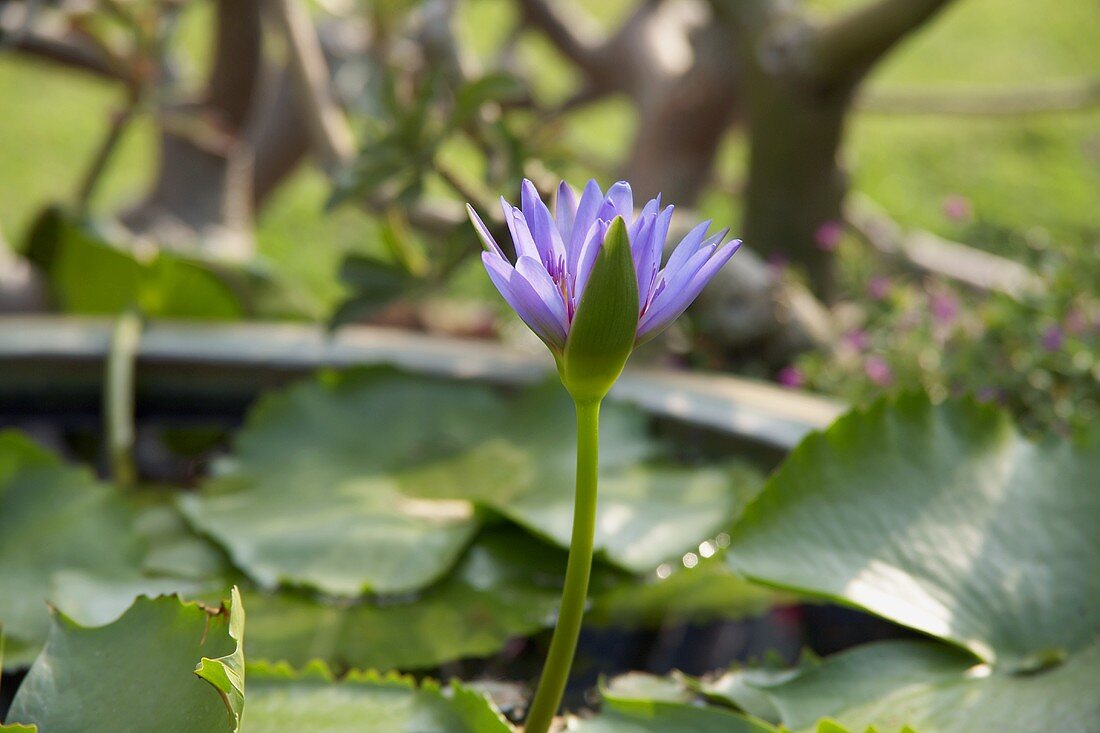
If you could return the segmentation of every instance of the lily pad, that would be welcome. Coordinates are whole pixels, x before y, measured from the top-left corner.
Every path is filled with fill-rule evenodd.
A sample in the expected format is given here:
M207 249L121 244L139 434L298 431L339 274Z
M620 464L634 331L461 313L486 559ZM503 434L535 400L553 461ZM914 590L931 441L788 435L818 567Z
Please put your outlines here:
M908 396L847 415L823 433L810 436L792 453L733 530L729 559L736 569L766 583L840 600L917 629L970 651L970 655L940 649L931 692L905 691L907 706L898 706L891 690L883 691L884 703L871 691L861 697L857 724L911 722L923 733L975 733L1008 729L1088 731L1100 717L1100 701L1081 691L1100 687L1100 605L1100 548L1095 539L1100 522L1100 493L1095 490L1100 470L1100 433L1075 441L1031 442L1022 437L1002 411L966 401L935 407L922 397ZM893 646L867 654L897 662L900 654L913 664L914 648ZM790 683L796 689L808 684L803 679L828 679L839 667L827 664ZM888 708L906 713L906 722L888 713ZM967 715L939 711L944 704Z
M572 721L570 730L579 733L776 733L776 729L764 722L719 707L704 707L688 703L629 698L620 700L606 700L601 714L589 719Z
M173 597L139 598L117 622L98 628L83 627L56 611L48 641L15 695L8 721L36 726L50 733L180 733L238 731L243 702L243 609L236 591L230 605L215 610Z
M682 561L674 565L670 563L659 568L661 576L655 573L636 583L618 583L601 593L593 594L593 606L585 618L586 623L601 625L652 627L673 623L706 623L718 620L740 619L761 614L778 602L782 596L771 589L749 581L730 569L721 554L701 559L695 553L689 560L693 567L683 567ZM715 545L706 540L702 545L709 552Z
M758 472L741 464L686 466L667 463L667 446L651 438L644 413L634 408L608 401L602 408L600 423L600 487L595 544L597 552L610 563L633 573L647 573L665 561L677 560L704 540L728 528L738 513L763 485ZM573 405L559 384L553 383L531 389L513 402L506 421L486 426L489 438L457 457L404 474L400 481L404 492L422 498L465 497L564 547L568 547L572 521L575 462L575 417Z
M574 718L568 729L588 733L702 733L746 732L751 733L788 733L788 727L775 728L767 721L748 713L735 712L726 707L708 705L696 698L696 692L701 692L699 682L676 673L663 677L640 673L630 673L616 678L601 688L603 706L599 715L582 721ZM852 733L839 721L814 715L800 733ZM837 709L841 704L832 704L831 690L821 690L822 698L809 697L808 702L822 708ZM761 675L752 675L742 680L778 685L780 678ZM899 729L882 729L880 733L914 733L913 729L904 727ZM712 700L738 704L718 693L707 696ZM854 727L850 730L877 733L878 728L870 727ZM768 706L773 704L768 691L754 691L754 697L769 696Z
M1085 733L1094 730L1100 717L1100 700L1090 693L1100 682L1100 645L1093 645L1070 658L1065 664L1037 674L1023 676L1000 673L962 651L936 642L900 641L869 644L831 657L818 666L784 682L758 688L777 708L784 723L796 731L809 731L820 717L827 716L855 730L874 726L882 733L893 733L908 726L925 733L1001 733L1005 731L1051 731Z
M497 652L509 638L529 635L551 625L559 599L566 553L538 542L515 529L499 528L486 533L473 545L447 579L416 598L348 603L328 602L298 594L259 594L249 597L249 653L251 658L287 662L298 668L315 659L325 660L333 668L424 669L460 658L482 656Z
M0 589L0 617L8 640L5 664L13 666L29 663L45 638L50 623L47 608L59 572L77 572L108 580L130 579L139 572L144 546L133 528L134 512L117 491L94 480L87 470L64 466L58 458L15 431L0 432Z
M322 664L314 664L297 673L285 665L249 667L249 684L247 733L355 733L366 730L419 733L514 733L512 729L483 697L456 684L448 694L430 679L418 686L412 678L371 672L353 672L337 682Z
M1100 547L1095 538L1100 522L1100 495L1095 482L1100 472L1100 434L1082 442L1056 441L1035 444L1020 436L1004 412L968 402L934 407L923 397L912 396L844 417L823 433L810 436L789 457L734 530L729 558L736 569L767 582L835 598L965 647L984 660L1023 670L1039 665L1057 649L1069 652L1093 643L1100 624Z
M718 676L699 679L689 678L687 683L708 700L725 703L772 723L780 723L781 714L766 689L794 678L808 669L819 664L819 658L806 652L797 667L791 668L779 666L742 667L733 669Z
M262 400L237 438L235 460L223 468L221 477L205 484L201 494L182 497L181 507L196 528L217 540L228 552L233 562L262 586L309 585L331 595L358 596L364 591L398 595L423 588L441 577L452 566L481 525L472 503L464 501L421 502L400 493L394 471L456 452L479 439L479 425L502 414L503 404L489 389L373 372L331 383L307 382Z
M659 676L641 672L630 672L615 677L600 686L600 694L605 703L621 706L636 701L688 703L694 701L694 693L678 673L668 676Z
M237 566L265 588L302 584L334 596L356 597L362 593L401 594L417 591L442 578L484 522L481 509L505 516L560 545L567 546L571 519L574 455L573 407L558 384L530 390L510 400L486 387L399 375L383 370L300 385L262 402L238 438L236 457L198 496L184 497L181 505L195 527L221 544ZM639 463L662 457L663 447L648 436L644 414L631 408L608 404L603 414L601 440L602 489L596 546L609 561L632 572L644 572L685 552L726 526L760 485L754 473L723 467L694 468Z

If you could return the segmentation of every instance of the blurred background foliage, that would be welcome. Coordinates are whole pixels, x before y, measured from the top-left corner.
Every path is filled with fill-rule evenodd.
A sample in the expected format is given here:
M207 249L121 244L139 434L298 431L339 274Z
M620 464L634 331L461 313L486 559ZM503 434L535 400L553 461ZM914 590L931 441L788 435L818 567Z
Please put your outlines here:
M841 722L863 731L864 671L882 660L908 672L933 653L929 700L912 703L908 676L899 688L928 730L1081 727L1096 719L1095 703L1076 692L1100 674L1089 616L1030 618L1034 609L1076 609L1100 576L1079 571L1096 507L1090 488L1097 438L1029 443L1022 436L1087 432L1100 414L1100 4L1090 0L317 0L0 0L0 313L96 315L115 322L7 320L3 416L29 433L0 432L0 557L8 673L32 661L46 638L45 596L86 624L110 622L136 594L174 591L214 601L238 583L247 595L250 654L300 665L319 657L338 673L361 666L489 681L533 678L557 601L568 535L572 450L570 406L554 383L519 387L538 363L467 343L371 331L330 364L327 335L358 324L490 341L546 355L489 284L462 204L471 202L506 243L497 201L529 177L548 198L559 181L630 179L637 201L659 192L680 208L672 232L709 217L747 243L675 328L638 351L634 362L709 370L777 382L792 395L722 377L640 372L604 414L600 553L571 708L589 704L598 676L624 670L704 672L775 652L792 662L803 644L824 656L869 639L905 637L900 622L932 636L853 652L871 665L823 661L853 693ZM729 716L691 703L697 692L797 728L775 705L804 695L765 669L711 680L661 679L672 716ZM901 563L862 587L847 573L788 577L802 566L779 556L829 560L838 538L864 543L846 556L859 569ZM170 329L141 319L217 322L219 329L179 325L172 357L138 358L139 348ZM637 689L606 687L606 719L629 718L632 693L648 701L644 678ZM344 367L380 359L497 384ZM1055 582L1000 582L1043 552ZM110 342L107 366L48 349ZM948 614L915 623L896 609L921 608L931 586ZM1008 639L1025 656L1001 667L979 645ZM840 402L857 408L823 433L814 433L776 470L783 451L841 411ZM941 633L968 609L987 606L977 628ZM983 676L953 647L963 638L989 667ZM287 387L289 378L321 363L334 368ZM968 688L967 708L938 699ZM971 586L973 567L995 579ZM951 535L966 542L912 540Z
M167 0L6 3L0 89L10 111L0 118L0 233L47 277L48 304L72 312L111 312L129 297L154 316L288 316L338 324L363 321L468 335L519 338L473 256L478 247L457 205L467 200L487 212L526 175L548 192L558 176L577 182L628 175L643 195L664 187L667 199L741 232L761 256L742 255L685 326L652 350L650 357L737 371L860 401L884 390L923 385L936 397L965 391L1009 405L1029 425L1068 429L1098 414L1100 115L1098 87L1100 6L1083 0L930 2L876 53L791 114L757 100L761 89L804 72L778 52L890 1L812 0L791 11L749 2L776 16L751 33L738 3L649 2L563 3L505 0L273 3L261 25L259 4ZM309 13L331 74L330 92L339 103L337 133L318 134L308 120L280 139L278 123L305 115L293 79L294 47L280 30L281 7ZM800 148L770 164L760 141L753 170L754 140L799 116L814 124L844 128L826 171L800 161ZM91 230L107 249L123 246L146 268L84 269L69 243L44 242L43 212L55 204L71 226ZM93 292L134 276L187 289L204 301L229 291L236 304L197 305L163 292L96 298ZM88 74L33 49L34 34L91 48L110 70ZM159 170L185 158L163 134L222 148L222 168ZM958 243L1005 259L956 267L956 258L922 256L926 239ZM1023 266L1040 288L973 287L973 278L1007 265ZM235 192L233 143L243 138L254 148L254 182ZM213 267L213 279L181 280L181 265L149 264L152 250ZM221 200L190 205L187 184L208 193L224 184ZM218 54L218 32L238 41L233 54ZM98 284L73 282L73 273L96 272ZM669 92L668 77L694 94Z

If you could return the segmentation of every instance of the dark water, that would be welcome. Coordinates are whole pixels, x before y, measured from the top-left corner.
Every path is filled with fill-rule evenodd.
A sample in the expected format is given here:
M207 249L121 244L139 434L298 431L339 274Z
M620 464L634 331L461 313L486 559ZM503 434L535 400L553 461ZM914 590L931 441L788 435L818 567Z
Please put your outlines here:
M775 608L760 617L737 621L725 621L703 624L670 624L654 629L588 628L584 629L563 707L574 712L595 704L598 681L636 670L662 676L674 670L697 676L741 665L780 660L793 665L805 648L822 657L870 641L914 637L914 632L856 610L828 605L800 605ZM549 631L529 640L519 641L491 660L466 660L434 670L428 676L444 679L456 677L508 688L508 693L496 701L514 720L522 717L523 698L536 684L549 636ZM510 708L508 701L513 700L518 708Z
M0 722L3 722L9 709L16 690L25 675L25 671L17 671L19 672L6 673L0 674Z

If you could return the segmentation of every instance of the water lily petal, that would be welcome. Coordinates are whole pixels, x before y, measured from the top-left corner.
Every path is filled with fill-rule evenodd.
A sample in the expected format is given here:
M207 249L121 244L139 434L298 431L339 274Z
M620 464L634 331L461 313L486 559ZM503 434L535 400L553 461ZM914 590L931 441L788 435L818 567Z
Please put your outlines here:
M569 322L565 303L562 292L555 283L542 263L533 258L524 256L517 259L516 270L524 279L528 281L535 291L551 311L559 322L563 330L567 330Z
M604 198L602 191L595 180L589 180L579 201L568 245L567 270L571 273L578 273L577 264L582 247L591 228Z
M560 236L568 248L571 243L572 231L577 213L578 205L576 194L571 186L564 181L560 181L555 204L555 215L556 223Z
M506 301L535 334L541 338L553 351L559 352L564 348L566 337L565 329L531 284L516 271L508 261L492 252L482 252L482 259L491 280Z
M523 215L530 230L544 266L551 275L559 275L565 266L566 250L563 241L549 210L539 196L537 191L529 180L524 179L522 190Z
M712 222L708 219L697 225L686 234L677 246L670 257L664 269L665 273L674 272L682 266L699 250L702 243L706 237L706 233Z
M511 229L517 257L528 256L539 260L543 259L521 210L517 208L512 208L510 215L512 221Z
M651 299L651 309L665 309L665 304L672 299L676 298L678 293L684 289L691 279L709 260L717 250L717 245L711 244L700 248L683 265L671 272L667 268L658 274L658 291Z
M508 228L508 229L514 245L516 241L516 236L513 212L514 207L501 195L500 201L503 217Z
M572 295L574 308L579 304L589 277L593 265L599 253L609 222L598 218L591 226L583 242L578 260L575 283Z
M627 222L632 220L634 214L632 192L630 185L624 181L618 181L610 187L598 214L597 218L604 219L610 221L616 216L620 216Z
M648 340L682 314L740 245L739 239L721 246L729 230L707 237L711 221L701 222L683 237L662 269L661 265L674 207L662 207L660 194L645 203L635 218L632 188L625 180L614 183L604 195L596 181L589 180L580 196L564 180L558 186L553 214L530 180L523 180L519 209L501 198L501 207L515 247L516 263L513 267L477 212L468 206L469 216L486 250L482 259L496 287L525 322L561 359L577 321L577 311L593 272L607 246L605 240L612 221L619 218L614 250L627 259L622 267L633 268L636 277L628 277L630 311L637 295L638 320L635 344ZM621 308L626 301L613 298L605 306Z
M656 212L640 216L630 228L629 235L638 287L639 303L644 303L649 297L649 288L656 271L653 254L653 238L657 216Z
M503 258L504 254L489 230L480 217L469 203L466 207L469 217L474 227L486 250L494 252Z
M670 205L664 209L656 219L648 248L636 264L639 280L640 305L643 310L647 308L655 295L657 278L674 207Z
M690 278L686 284L678 284L674 290L671 285L666 290L668 297L657 307L652 308L643 318L639 327L637 339L638 343L644 342L669 325L687 309L713 277L728 261L739 248L742 240L732 240L717 250Z

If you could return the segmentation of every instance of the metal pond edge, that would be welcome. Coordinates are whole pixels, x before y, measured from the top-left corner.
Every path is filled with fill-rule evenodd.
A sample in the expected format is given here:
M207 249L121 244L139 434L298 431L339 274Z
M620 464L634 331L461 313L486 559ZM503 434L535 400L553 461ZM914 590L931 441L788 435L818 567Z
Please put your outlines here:
M137 353L138 374L151 368L172 372L175 383L194 374L233 370L240 374L269 372L282 376L308 373L320 368L339 368L384 364L419 373L508 384L525 384L545 379L552 371L552 360L540 354L523 352L500 344L373 327L346 327L332 333L315 324L244 322L222 324L157 321L146 325ZM846 409L840 402L762 382L724 374L648 368L627 368L610 397L634 404L654 414L674 418L785 450L793 448L807 432L826 427ZM72 390L74 383L97 378L108 355L113 323L109 318L38 316L0 317L0 390L4 401L31 382L44 392L56 380ZM269 386L272 381L257 378L251 386Z

